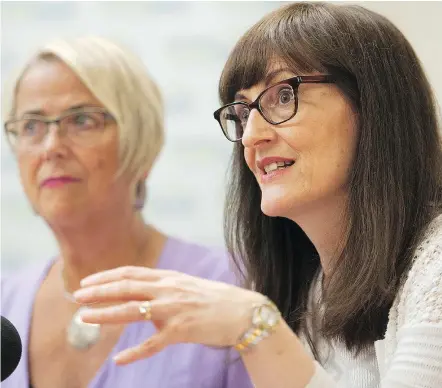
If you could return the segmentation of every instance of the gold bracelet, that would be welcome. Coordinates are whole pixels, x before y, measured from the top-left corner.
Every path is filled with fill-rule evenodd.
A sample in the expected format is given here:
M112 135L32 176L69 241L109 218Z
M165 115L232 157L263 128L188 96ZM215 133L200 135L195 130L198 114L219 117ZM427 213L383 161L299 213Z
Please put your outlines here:
M240 341L234 346L236 350L240 352L241 353L243 353L248 350L259 342L264 338L267 336L267 332L264 331L258 328L253 328L249 330L248 330L242 337Z

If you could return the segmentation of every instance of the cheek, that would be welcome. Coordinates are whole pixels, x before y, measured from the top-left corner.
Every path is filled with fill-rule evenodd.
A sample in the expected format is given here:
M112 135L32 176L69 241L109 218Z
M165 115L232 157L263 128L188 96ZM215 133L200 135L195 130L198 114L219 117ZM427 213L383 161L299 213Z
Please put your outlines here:
M293 135L290 139L290 145L296 145L299 159L297 163L296 180L293 184L300 190L307 194L314 196L320 196L339 191L345 188L348 182L349 174L354 158L356 139L356 128L346 115L338 115L333 118L333 125L324 121L315 122L309 131L298 130L296 140Z
M99 146L92 148L84 148L76 150L76 158L85 171L94 182L95 185L100 185L100 183L109 183L109 180L113 179L115 176L119 167L118 144L116 136L112 136Z
M254 172L255 164L255 153L253 150L244 148L244 158L247 165L249 169L253 172Z
M38 189L37 186L37 178L38 158L35 158L29 155L17 156L17 161L19 172L20 177L22 185L27 196L31 199L36 195Z
M98 157L98 158L95 164L95 168L97 171L101 171L106 170L108 164L111 164L109 160L105 160L107 159L104 157Z
M112 183L117 173L119 163L118 162L118 157L117 152L112 152L108 149L102 150L104 149L98 150L98 149L93 152L88 152L87 154L79 155L78 159L82 165L82 169L87 176L88 184L93 191L98 190L98 191L107 190Z
M358 133L356 125L351 119L346 119L348 120L344 120L340 130L335 137L336 141L334 145L333 156L334 166L337 172L342 175L348 176L349 172L354 161L355 151L356 153L357 133Z
M340 136L336 136L334 142L330 142L328 147L322 147L316 158L314 158L315 162L313 167L314 175L312 178L316 184L326 190L329 188L339 189L347 185L351 168L353 164L355 149L355 142L353 130L344 131Z

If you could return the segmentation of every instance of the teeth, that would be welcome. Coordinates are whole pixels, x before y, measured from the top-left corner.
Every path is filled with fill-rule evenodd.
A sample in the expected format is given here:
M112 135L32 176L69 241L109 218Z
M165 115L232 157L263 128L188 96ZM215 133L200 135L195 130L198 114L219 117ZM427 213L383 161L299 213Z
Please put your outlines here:
M268 173L277 169L279 168L278 163L274 162L275 163L272 163L264 167L265 172Z
M275 162L268 165L264 167L265 172L268 173L274 171L278 169L284 168L293 164L294 163L293 161L289 161L285 162L281 161L282 162Z

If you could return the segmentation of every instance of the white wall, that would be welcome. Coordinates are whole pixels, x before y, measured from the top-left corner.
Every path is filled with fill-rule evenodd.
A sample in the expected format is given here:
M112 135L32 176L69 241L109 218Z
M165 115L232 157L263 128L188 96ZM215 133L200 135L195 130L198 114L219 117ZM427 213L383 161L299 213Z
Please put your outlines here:
M167 109L167 144L152 174L148 188L149 201L145 213L147 219L168 233L209 244L222 244L222 212L224 193L225 170L230 156L231 144L226 141L211 114L218 107L217 84L221 70L231 48L244 31L266 13L279 6L282 2L2 2L1 51L2 87L14 69L21 65L37 46L56 37L89 34L100 34L127 44L141 56L164 93ZM1 157L1 255L3 268L19 267L30 261L44 260L57 251L51 235L42 221L34 216L21 190L15 163L2 136ZM440 100L442 100L442 47L441 2L370 2L361 4L385 15L398 25L414 46L421 59Z

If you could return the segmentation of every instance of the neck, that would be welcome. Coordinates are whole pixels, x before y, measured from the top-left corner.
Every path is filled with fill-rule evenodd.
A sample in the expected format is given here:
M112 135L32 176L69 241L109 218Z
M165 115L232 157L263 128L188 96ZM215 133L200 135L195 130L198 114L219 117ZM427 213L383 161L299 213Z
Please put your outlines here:
M80 281L85 277L94 273L122 266L137 265L155 267L162 249L161 241L163 236L153 228L146 225L139 213L130 212L130 214L106 215L95 216L75 225L64 225L60 227L52 227L59 246L61 259L58 264L63 278L66 291L72 292L79 288Z
M346 198L342 197L336 197L331 201L312 204L303 210L303 212L291 218L295 222L297 223L308 237L315 247L319 255L322 269L325 277L329 274L333 260L339 257L344 244L347 221L345 210L346 208Z

